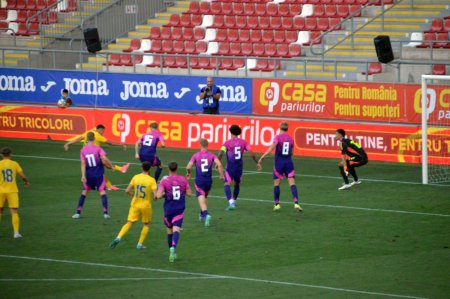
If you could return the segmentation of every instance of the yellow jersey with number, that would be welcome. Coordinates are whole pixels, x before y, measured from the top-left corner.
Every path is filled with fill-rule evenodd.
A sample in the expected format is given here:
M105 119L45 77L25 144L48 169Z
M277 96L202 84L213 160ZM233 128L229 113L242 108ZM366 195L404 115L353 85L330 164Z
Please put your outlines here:
M132 207L140 207L149 205L151 208L151 203L153 190L157 190L157 185L155 179L149 175L141 173L142 174L135 175L129 183L134 186L134 195L131 204Z
M0 193L9 193L18 192L18 189L16 181L16 177L17 173L24 172L18 163L9 159L4 159L0 161Z

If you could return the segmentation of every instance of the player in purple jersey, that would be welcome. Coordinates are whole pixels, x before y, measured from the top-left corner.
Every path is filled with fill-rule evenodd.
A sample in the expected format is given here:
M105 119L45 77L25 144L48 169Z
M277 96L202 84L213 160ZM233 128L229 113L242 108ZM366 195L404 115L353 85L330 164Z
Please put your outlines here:
M205 221L205 226L208 227L212 218L207 209L208 199L207 201L208 194L211 189L213 180L212 179L212 169L213 163L216 163L219 174L221 181L223 178L223 167L218 157L207 150L208 146L208 141L202 138L200 141L201 150L193 155L190 160L186 168L187 173L185 178L190 179L191 177L191 169L193 165L196 165L196 174L195 183L196 195L198 198L200 209L201 209L199 217L200 221Z
M76 213L71 217L75 219L79 219L87 193L91 190L97 190L100 194L103 207L104 218L106 219L110 218L108 211L108 199L105 191L106 183L104 170L104 166L110 169L113 169L113 165L106 156L106 152L99 146L94 145L95 137L94 132L88 132L86 136L87 138L87 144L80 150L81 170L82 176L81 180L83 183L83 190L79 199L78 205Z
M247 150L257 166L257 170L261 170L261 166L258 162L255 155L250 146L245 140L239 137L242 131L238 125L230 125L229 131L231 134L231 139L225 142L221 148L221 150L218 154L218 159L221 160L223 155L226 153L227 163L224 180L224 191L229 204L227 210L234 210L236 205L236 201L239 194L241 180L243 172L243 153ZM231 189L230 185L234 180L233 196L231 193Z
M167 228L167 237L169 249L169 261L174 262L177 257L176 250L179 240L180 230L183 221L185 206L185 196L193 196L188 182L185 177L178 175L177 170L179 165L175 162L171 162L168 164L169 176L162 179L159 186L156 194L156 198L159 199L164 196L165 200L164 205L164 221Z
M160 160L156 154L157 147L159 142L161 142L161 147L165 147L165 141L163 135L157 130L159 125L155 122L150 124L150 131L146 133L136 142L135 147L135 158L140 160L142 162L150 162L152 166L157 166L154 177L157 182L162 172L163 165Z
M291 136L287 135L288 127L288 123L283 121L280 125L280 133L276 136L266 152L260 158L258 163L260 164L267 155L271 153L273 149L275 149L275 153L273 173L274 185L274 200L275 204L273 208L275 212L281 208L279 203L280 191L280 182L284 175L289 183L294 203L294 208L299 212L303 211L298 202L298 193L295 181L295 172L292 158L294 142Z

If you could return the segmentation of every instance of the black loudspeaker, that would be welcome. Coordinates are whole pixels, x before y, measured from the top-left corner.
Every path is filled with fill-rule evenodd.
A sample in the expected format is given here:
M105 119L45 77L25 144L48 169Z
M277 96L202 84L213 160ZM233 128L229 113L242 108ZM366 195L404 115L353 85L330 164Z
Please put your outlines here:
M101 44L97 28L88 28L83 31L83 32L86 45L89 52L94 53L101 50Z
M389 36L386 36L380 35L374 38L374 43L378 59L379 62L383 63L387 63L391 62L394 58Z

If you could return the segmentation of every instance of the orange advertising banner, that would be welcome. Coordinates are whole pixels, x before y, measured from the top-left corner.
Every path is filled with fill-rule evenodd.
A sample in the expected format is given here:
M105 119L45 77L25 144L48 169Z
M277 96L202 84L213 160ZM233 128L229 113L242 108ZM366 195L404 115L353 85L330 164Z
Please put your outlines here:
M259 115L270 116L327 119L352 120L403 123L414 123L419 124L421 120L421 85L400 84L343 82L299 81L267 79L253 79L253 113ZM427 112L432 124L450 120L450 86L429 86L427 90L428 101Z
M199 139L204 138L209 139L211 150L218 150L229 137L228 127L235 123L242 127L242 137L247 140L255 152L264 152L278 133L280 120L257 117L223 116L180 114L170 114L134 111L43 108L10 106L0 106L0 137L63 140L67 140L92 128L101 123L106 126L105 137L110 141L128 144L133 144L148 130L149 124L155 121L159 123L159 129L166 140L167 146L177 148L199 148ZM348 124L344 128L348 133L348 137L360 143L368 154L370 160L415 163L421 162L421 132L418 126L359 124ZM292 120L289 124L289 133L293 136L295 143L294 155L333 158L339 159L340 155L338 143L334 138L335 130L342 127L341 123ZM439 163L450 164L450 129L442 129L429 132L428 146L430 159Z

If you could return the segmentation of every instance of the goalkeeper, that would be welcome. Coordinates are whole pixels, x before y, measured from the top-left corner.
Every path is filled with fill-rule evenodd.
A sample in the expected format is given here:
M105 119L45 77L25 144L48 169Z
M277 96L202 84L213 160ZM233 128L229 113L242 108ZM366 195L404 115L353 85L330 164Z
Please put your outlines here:
M362 147L356 142L348 138L345 138L346 132L342 129L336 129L336 140L340 140L340 148L342 155L342 160L339 164L339 169L342 176L344 180L344 184L337 190L344 190L361 183L357 176L355 168L362 166L368 163L368 158L366 153ZM349 183L348 174L350 174L354 179L353 183Z

